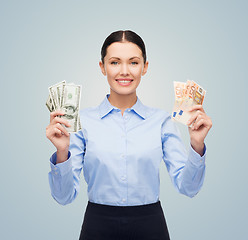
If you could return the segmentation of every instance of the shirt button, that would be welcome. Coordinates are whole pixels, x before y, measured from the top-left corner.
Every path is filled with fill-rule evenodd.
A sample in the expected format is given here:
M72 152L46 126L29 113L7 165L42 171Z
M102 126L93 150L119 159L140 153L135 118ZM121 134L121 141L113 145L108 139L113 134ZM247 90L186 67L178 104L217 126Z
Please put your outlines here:
M120 156L123 158L126 156L124 154Z
M126 180L126 176L124 174L121 178L122 181Z
M128 113L129 112L132 110L128 109Z
M123 197L122 202L125 202L127 200L124 198Z

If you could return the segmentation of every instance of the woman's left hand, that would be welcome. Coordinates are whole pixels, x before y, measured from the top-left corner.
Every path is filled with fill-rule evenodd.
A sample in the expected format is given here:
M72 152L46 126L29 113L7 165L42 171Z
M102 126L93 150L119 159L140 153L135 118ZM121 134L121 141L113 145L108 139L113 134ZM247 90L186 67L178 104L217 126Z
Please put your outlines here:
M195 151L199 153L202 157L204 149L204 140L212 126L212 122L210 118L206 114L202 106L203 105L196 105L191 108L190 108L189 112L194 112L189 120L187 124L189 127L192 123L192 126L187 129L189 129L190 139L191 145Z

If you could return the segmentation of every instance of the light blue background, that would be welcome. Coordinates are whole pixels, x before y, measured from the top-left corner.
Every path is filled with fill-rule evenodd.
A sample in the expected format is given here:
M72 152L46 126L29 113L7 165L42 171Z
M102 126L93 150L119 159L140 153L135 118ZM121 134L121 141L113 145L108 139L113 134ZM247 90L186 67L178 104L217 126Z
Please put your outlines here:
M51 198L48 180L49 158L55 149L45 136L45 129L49 122L49 113L45 105L48 94L48 86L63 80L83 85L81 108L98 105L109 91L107 80L101 73L98 64L100 57L100 49L104 40L111 32L122 29L130 29L137 32L145 41L150 64L147 75L143 79L137 93L144 104L165 109L171 111L174 103L173 81L185 81L189 78L201 84L207 91L204 108L213 121L213 126L206 140L207 148L207 168L205 181L202 189L196 197L191 199L177 193L169 179L165 166L161 162L161 193L160 197L167 221L172 240L238 239L243 240L248 239L247 216L248 216L247 163L247 94L248 19L247 14L248 2L244 0L174 1L107 1L10 1L0 1L0 69L2 110L0 115L1 155L0 239L72 240L78 238L87 201L86 186L83 179L79 197L70 205L60 206ZM179 125L185 142L188 147L188 135L186 126Z

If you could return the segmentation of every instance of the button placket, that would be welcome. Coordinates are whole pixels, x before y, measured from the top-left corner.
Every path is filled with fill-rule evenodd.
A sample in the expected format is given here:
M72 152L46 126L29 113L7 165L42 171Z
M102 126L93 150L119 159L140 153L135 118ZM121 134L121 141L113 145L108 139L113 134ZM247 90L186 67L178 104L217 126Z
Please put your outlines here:
M128 191L127 186L127 152L126 130L126 121L128 118L125 111L123 118L123 130L120 137L121 137L121 141L122 147L123 145L121 156L120 154L121 160L121 165L119 179L121 185L120 200L121 204L126 205L127 203L127 195Z

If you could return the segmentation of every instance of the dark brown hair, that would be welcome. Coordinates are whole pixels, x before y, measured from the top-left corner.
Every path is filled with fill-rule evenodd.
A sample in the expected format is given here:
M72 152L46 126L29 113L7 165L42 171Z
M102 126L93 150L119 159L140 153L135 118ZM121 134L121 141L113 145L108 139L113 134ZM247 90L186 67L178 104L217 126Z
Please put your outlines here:
M108 46L115 42L131 42L135 44L141 49L143 58L144 59L144 63L146 63L146 52L145 45L142 39L139 35L134 32L130 30L124 30L126 31L120 30L118 31L112 32L105 40L101 49L101 60L104 65L104 58L106 55Z

